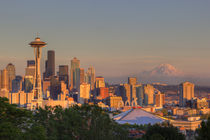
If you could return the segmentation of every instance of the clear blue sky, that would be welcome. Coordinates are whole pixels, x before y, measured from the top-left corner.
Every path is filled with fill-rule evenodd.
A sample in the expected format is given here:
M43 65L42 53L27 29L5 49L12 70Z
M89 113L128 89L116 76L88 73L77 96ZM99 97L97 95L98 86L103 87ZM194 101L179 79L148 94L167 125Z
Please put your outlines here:
M0 0L0 7L0 69L3 69L7 63L11 62L15 64L17 70L17 74L24 74L27 59L33 59L33 49L28 46L28 43L33 40L38 32L42 40L46 41L49 45L43 50L45 59L47 50L56 50L56 65L63 64L70 64L70 60L75 56L81 60L81 66L87 68L90 64L95 67L98 75L102 75L106 77L119 76L127 74L133 74L150 69L162 63L168 63L173 65L184 72L199 75L206 74L210 75L210 1L206 0L176 0L176 1L162 0L70 0Z

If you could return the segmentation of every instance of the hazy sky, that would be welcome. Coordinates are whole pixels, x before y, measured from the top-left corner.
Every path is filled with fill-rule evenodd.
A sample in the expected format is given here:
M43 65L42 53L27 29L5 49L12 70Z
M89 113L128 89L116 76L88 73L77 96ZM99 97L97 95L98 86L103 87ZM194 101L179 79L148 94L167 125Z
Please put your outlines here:
M14 63L17 70L17 74L24 74L27 59L33 59L33 49L28 46L28 43L33 40L38 32L41 39L47 42L48 46L43 50L45 59L47 50L55 50L56 54L56 65L63 64L70 64L70 60L75 56L81 60L81 66L85 68L91 65L96 68L97 75L101 75L108 77L119 76L138 73L144 70L148 70L162 63L170 63L183 72L198 75L210 74L210 1L206 0L173 0L175 1L163 0L70 0L0 0L0 69L2 69L10 62Z

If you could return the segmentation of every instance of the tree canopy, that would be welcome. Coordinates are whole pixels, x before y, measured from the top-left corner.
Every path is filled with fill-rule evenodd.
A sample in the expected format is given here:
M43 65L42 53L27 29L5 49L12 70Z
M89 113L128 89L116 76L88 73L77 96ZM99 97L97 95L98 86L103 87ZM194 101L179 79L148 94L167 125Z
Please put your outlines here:
M0 96L0 139L8 140L13 139L31 139L31 140L40 138L45 139L45 131L43 127L37 123L34 122L32 112L28 110L20 108L13 104L9 104L9 102L7 98L1 98Z
M146 134L143 137L143 139L148 140L185 140L185 136L180 132L179 131L177 128L172 126L173 125L166 126L162 126L158 124L153 125L149 126L148 130L147 128Z
M128 129L125 127L121 127L121 125L117 124L114 120L110 119L108 112L99 107L95 105L91 105L73 106L74 107L63 109L61 106L40 108L34 112L21 108L19 108L15 105L9 103L8 99L0 97L0 139L8 140L11 139L31 139L29 140L37 139L42 140L49 139L56 140L75 139L79 140L90 139L94 140L117 139L115 140L122 139L128 139Z
M206 120L202 121L201 126L198 130L197 128L197 133L196 140L210 140L210 117Z

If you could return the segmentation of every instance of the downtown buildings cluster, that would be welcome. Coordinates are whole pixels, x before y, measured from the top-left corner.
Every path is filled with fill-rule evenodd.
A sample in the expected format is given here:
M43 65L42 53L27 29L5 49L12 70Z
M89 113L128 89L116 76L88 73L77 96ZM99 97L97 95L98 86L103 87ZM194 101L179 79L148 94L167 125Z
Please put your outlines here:
M14 64L9 63L6 68L0 71L0 97L8 97L10 104L17 104L18 106L33 110L40 107L49 106L54 106L59 105L65 108L71 107L72 105L90 104L96 104L103 108L107 108L110 110L115 110L126 111L135 108L140 108L146 111L158 114L158 115L162 116L160 110L166 108L168 113L172 115L176 119L180 119L183 121L171 121L172 124L180 128L184 127L187 129L194 129L198 128L201 121L197 118L192 118L192 115L201 114L196 110L199 110L204 114L209 112L209 104L206 98L201 99L194 97L194 83L186 82L180 84L178 89L179 99L176 103L170 105L165 101L166 95L156 88L151 84L142 84L138 82L136 77L128 77L128 82L123 84L115 85L110 85L104 81L104 77L100 76L96 76L95 68L91 66L85 72L85 69L80 67L80 60L75 57L70 61L70 65L59 65L58 72L55 71L55 51L51 50L47 51L47 59L45 62L45 71L41 75L40 69L41 49L46 46L46 43L41 41L40 38L37 38L29 44L34 50L35 60L27 60L27 66L25 69L25 75L23 76L16 75Z

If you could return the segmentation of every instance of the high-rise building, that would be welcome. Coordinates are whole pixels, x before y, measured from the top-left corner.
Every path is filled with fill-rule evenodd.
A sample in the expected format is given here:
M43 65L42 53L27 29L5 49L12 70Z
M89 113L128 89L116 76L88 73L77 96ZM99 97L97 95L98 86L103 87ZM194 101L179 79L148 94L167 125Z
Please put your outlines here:
M147 105L153 105L154 103L154 98L155 88L151 85L148 84L144 86L144 104Z
M6 67L8 74L8 80L9 84L7 85L9 85L8 89L9 87L9 92L13 91L12 90L12 80L14 80L16 75L15 72L15 66L13 64L9 63Z
M27 93L28 93L32 92L33 88L34 78L33 76L26 76L25 75L23 84L24 88L24 92Z
M78 98L79 103L84 103L86 99L87 100L90 99L90 84L85 83L81 83L83 84L80 84L80 89L79 96L79 100Z
M104 99L108 97L109 97L109 88L103 87L101 87L100 90L99 96L100 95L102 99Z
M105 104L112 108L117 108L115 109L120 108L124 106L123 104L123 101L121 96L111 96L107 98L106 98L105 102L107 103Z
M86 81L87 83L91 85L91 90L94 90L95 82L95 71L94 67L90 67L90 69L89 67L87 72L86 76L87 74Z
M58 93L59 95L61 91L60 84L59 80L57 76L53 76L52 78L51 76L50 83L50 96L53 100L57 100L58 98Z
M1 89L9 90L9 80L8 73L7 69L2 70L0 71L1 73Z
M132 85L136 85L137 83L137 78L135 77L128 77L128 84Z
M80 60L78 60L75 56L72 61L71 59L71 68L70 72L71 76L71 85L70 89L72 90L73 88L79 90L80 80Z
M165 102L165 94L164 94L159 91L155 94L155 103L154 103L156 107L161 108L162 108Z
M137 85L136 87L136 91L137 103L138 105L143 106L144 95L143 90L143 86L141 85Z
M46 79L48 80L43 80L43 90L44 98L48 98L50 95L50 90L51 84L50 86L51 82L50 79Z
M127 98L127 100L125 102L126 106L127 105L130 105L131 101L131 86L128 84L124 84L125 94ZM128 103L129 104L127 104L127 103Z
M22 84L23 80L22 76L16 76L14 80L12 82L12 93L16 93L22 90Z
M190 100L194 97L194 84L189 82L183 82L185 83L181 83L179 86L179 95L180 93L179 98L179 105L183 107L187 106L186 105L186 102Z
M59 68L59 81L64 81L67 86L68 89L69 87L69 76L68 71L69 73L68 69L68 65L60 65Z
M98 77L96 77L95 80L95 87L98 88L105 87L105 84L104 77L100 76Z
M142 85L138 85L137 82L137 78L133 77L128 77L128 83L123 85L125 86L124 87L127 99L125 102L126 105L132 105L130 106L136 105L138 104L138 100L137 102L138 97L136 97L141 95L136 95L138 94L136 93L141 91L138 89L137 88ZM141 93L137 93L139 94Z
M47 54L47 59L45 63L45 67L44 80L46 78L50 78L50 77L55 75L55 51L51 50L49 50Z
M27 63L27 67L25 69L25 76L33 76L34 78L35 74L35 61L33 60L28 60Z
M80 84L84 83L85 81L85 75L84 68L80 68Z

